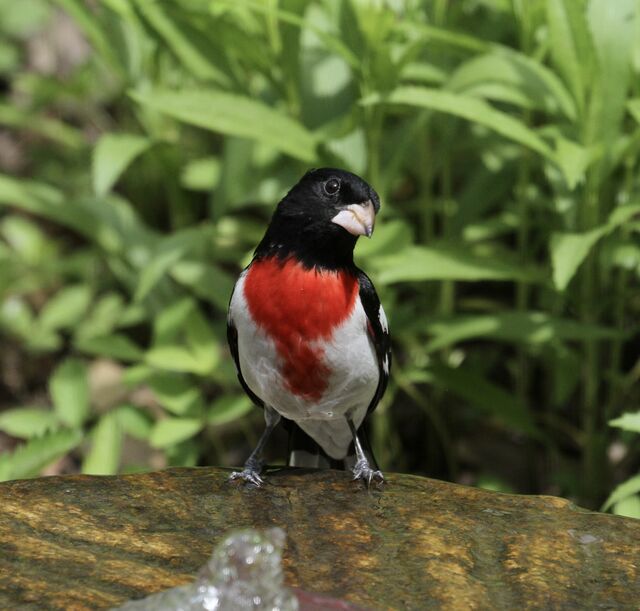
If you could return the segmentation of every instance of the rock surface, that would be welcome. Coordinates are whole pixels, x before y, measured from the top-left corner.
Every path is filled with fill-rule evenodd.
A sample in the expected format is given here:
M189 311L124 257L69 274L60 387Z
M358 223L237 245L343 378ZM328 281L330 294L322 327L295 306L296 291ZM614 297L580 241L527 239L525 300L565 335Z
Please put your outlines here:
M183 469L116 477L69 476L0 483L0 609L95 609L112 607L134 598L191 581L222 536L235 528L281 526L288 534L284 563L286 585L341 598L370 609L406 609L636 608L640 599L640 521L587 512L559 498L505 495L407 475L390 474L383 490L366 491L346 473L330 471L272 470L263 489L248 489L227 482L227 469Z

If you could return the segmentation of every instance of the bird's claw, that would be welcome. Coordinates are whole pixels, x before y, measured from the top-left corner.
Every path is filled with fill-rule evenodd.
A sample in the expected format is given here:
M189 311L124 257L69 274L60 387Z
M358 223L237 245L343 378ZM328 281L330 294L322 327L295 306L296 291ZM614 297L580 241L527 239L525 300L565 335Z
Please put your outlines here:
M384 477L381 471L371 469L371 468L367 460L358 460L353 469L354 480L362 480L365 484L369 488L373 480L379 485L384 483Z
M241 471L233 471L229 477L229 481L234 481L241 480L256 487L261 487L264 481L260 476L259 471L253 468L246 467Z

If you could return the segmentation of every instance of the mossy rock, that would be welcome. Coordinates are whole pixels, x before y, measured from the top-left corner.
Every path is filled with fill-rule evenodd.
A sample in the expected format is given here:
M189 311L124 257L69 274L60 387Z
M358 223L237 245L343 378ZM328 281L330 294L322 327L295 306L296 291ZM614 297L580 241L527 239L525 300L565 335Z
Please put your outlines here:
M408 475L390 474L383 490L366 490L346 473L332 471L272 470L263 489L249 489L227 482L228 469L181 469L114 477L68 476L0 483L0 609L105 609L191 580L222 536L235 528L281 526L288 534L284 565L287 585L344 599L369 609L549 609L638 608L640 597L640 521L585 511L560 498L501 494Z

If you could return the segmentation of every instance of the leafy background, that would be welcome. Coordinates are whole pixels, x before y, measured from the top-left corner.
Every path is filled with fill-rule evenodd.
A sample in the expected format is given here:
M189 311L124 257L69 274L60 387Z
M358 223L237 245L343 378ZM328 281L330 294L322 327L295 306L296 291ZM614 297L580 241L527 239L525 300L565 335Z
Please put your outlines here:
M373 445L384 469L420 473L498 490L565 495L591 507L639 517L640 346L640 3L636 0L377 0L232 0L0 0L0 479L73 472L107 474L176 465L241 464L262 428L261 416L239 389L225 344L225 310L233 282L263 232L273 206L307 168L332 164L362 174L380 192L384 208L373 240L358 244L357 260L373 277L391 321L396 365L391 386L372 423ZM283 461L282 438L272 444L272 462Z

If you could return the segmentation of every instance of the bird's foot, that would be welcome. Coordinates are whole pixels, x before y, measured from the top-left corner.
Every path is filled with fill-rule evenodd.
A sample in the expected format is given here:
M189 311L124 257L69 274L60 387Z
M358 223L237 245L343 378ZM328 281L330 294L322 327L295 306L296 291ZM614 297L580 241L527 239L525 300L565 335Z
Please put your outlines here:
M263 466L259 463L247 462L242 471L236 471L232 472L228 479L231 481L236 481L240 480L257 487L261 487L264 482L260 475Z
M379 485L384 482L384 477L381 471L372 469L366 459L362 459L357 461L353 468L354 480L362 480L368 488L374 480Z

